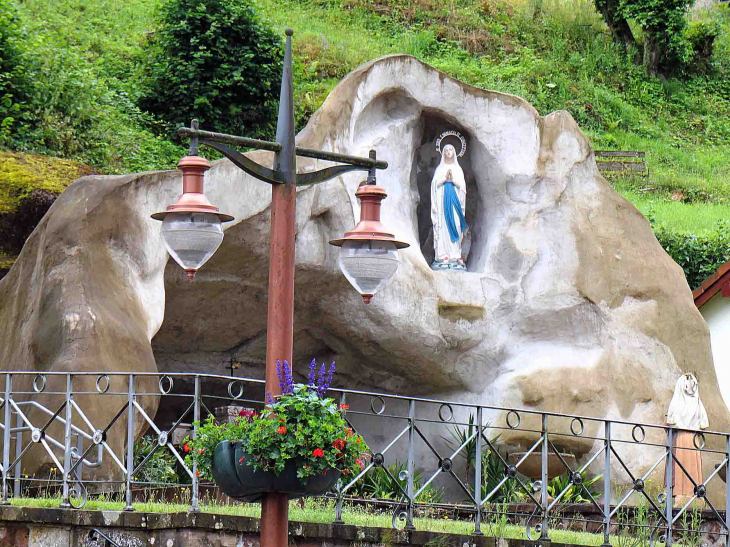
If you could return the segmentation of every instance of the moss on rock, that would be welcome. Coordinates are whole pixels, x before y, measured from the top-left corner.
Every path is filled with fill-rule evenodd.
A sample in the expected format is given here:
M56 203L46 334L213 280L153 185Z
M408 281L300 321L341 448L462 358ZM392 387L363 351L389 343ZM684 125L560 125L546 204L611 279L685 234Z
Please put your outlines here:
M0 151L0 214L11 212L17 208L23 198L27 197L34 190L43 190L56 194L61 193L67 186L80 177L96 173L92 167L69 160L35 154L29 154L16 152Z

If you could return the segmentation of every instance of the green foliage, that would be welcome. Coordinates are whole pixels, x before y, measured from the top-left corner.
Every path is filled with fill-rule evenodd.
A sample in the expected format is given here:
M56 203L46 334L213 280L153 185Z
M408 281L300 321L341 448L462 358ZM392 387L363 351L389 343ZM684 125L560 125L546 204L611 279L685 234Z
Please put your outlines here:
M195 439L187 440L184 449L188 454L186 461L196 461L202 477L211 479L212 455L219 441L226 440L241 442L250 459L247 463L257 469L280 473L289 460L296 460L298 467L297 476L305 482L310 476L323 474L327 469L339 469L345 478L362 469L368 447L361 437L350 428L333 399L320 397L316 390L302 384L294 384L292 393L277 396L264 413L239 418L232 424L216 425L211 416L199 429Z
M703 280L716 271L719 266L730 260L730 221L723 220L718 222L715 230L699 235L674 231L661 225L654 227L656 237L667 252L683 269L689 286L693 289L699 286Z
M134 447L134 466L136 469L152 451L156 449L154 453L141 469L137 472L134 478L135 481L159 484L176 484L180 481L176 471L177 461L173 454L164 447L159 447L156 439L151 435L145 435L136 441Z
M407 467L405 463L396 462L386 468L380 467L374 467L357 483L346 493L356 497L388 500L397 500L403 498L403 493L407 491ZM443 490L429 486L418 496L416 502L440 504L443 498ZM414 475L414 493L421 489L423 481L423 475L421 470L415 470Z
M20 128L28 106L28 96L31 90L31 83L25 65L25 52L26 46L24 34L20 24L16 5L13 0L0 0L0 146L12 141L12 133Z
M674 69L681 68L692 59L693 53L691 46L685 34L688 8L693 4L693 0L621 0L620 9L625 17L633 19L641 28L644 34L644 64L653 75L658 68L663 74L670 73Z
M262 21L255 10L256 4L253 0L165 0L158 12L156 30L145 46L144 75L144 91L138 102L142 109L152 113L172 128L180 124L187 125L193 117L199 119L202 127L221 132L252 135L269 132L281 80L281 38Z
M548 482L548 492L551 497L555 498L567 488L566 492L560 499L561 503L591 503L591 500L586 493L583 487L584 486L596 501L601 494L599 490L591 489L591 486L602 478L602 474L585 481L585 472L580 475L583 477L583 486L572 484L568 473L555 477Z

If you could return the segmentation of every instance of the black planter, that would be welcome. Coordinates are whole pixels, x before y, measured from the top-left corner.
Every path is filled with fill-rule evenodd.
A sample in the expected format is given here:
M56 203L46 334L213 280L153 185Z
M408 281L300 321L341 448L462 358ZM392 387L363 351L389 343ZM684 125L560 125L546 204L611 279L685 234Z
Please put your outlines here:
M224 441L217 445L213 456L212 474L217 484L226 495L237 500L250 502L259 501L264 493L280 493L285 494L291 499L309 496L321 495L331 490L340 476L340 471L331 468L326 474L310 477L304 485L297 476L297 465L295 461L289 461L278 476L272 471L263 471L255 469L249 463L249 457L242 449L239 443Z

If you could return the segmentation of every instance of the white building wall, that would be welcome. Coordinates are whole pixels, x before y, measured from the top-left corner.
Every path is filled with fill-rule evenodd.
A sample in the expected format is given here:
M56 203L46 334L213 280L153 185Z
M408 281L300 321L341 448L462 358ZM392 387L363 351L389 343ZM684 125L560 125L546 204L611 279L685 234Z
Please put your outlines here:
M721 393L726 404L730 409L730 298L723 297L721 291L701 307L700 311L710 328L713 359Z

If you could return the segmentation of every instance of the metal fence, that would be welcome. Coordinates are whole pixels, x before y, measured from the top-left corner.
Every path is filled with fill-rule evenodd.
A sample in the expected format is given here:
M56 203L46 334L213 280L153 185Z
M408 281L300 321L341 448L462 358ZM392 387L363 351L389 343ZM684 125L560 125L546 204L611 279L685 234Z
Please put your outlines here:
M700 531L688 522L688 516L701 502L717 524L716 535L726 541L730 527L730 488L722 482L730 465L730 434L707 431L681 432L671 427L587 417L331 388L328 394L347 407L345 418L364 437L372 452L360 474L340 481L331 497L335 498L333 522L342 522L344 505L373 473L389 478L394 496L378 504L389 504L394 528L415 529L414 520L424 508L457 510L473 522L475 535L496 518L525 526L528 540L549 541L551 530L579 523L590 531L602 533L607 546L612 536L630 534L651 543L672 544ZM2 505L14 496L60 493L63 507L82 507L90 492L117 490L126 502L125 510L133 510L134 489L156 486L139 478L157 451L169 451L189 480L191 511L199 511L201 486L195 466L186 466L184 454L173 439L184 425L193 437L199 423L220 406L233 405L263 408L263 381L226 376L199 374L5 372L5 387L0 400L2 440ZM713 471L700 482L687 467L688 454L698 454L716 463ZM135 450L135 437L147 429L155 440L143 458ZM591 517L566 513L566 501L580 499L592 508ZM690 482L692 494L681 500L675 500L674 483L681 480ZM433 485L449 489L453 504L433 499ZM25 474L26 469L39 467L42 462L57 472L46 476ZM723 515L710 500L707 489L712 486L724 500ZM167 424L157 423L150 414L159 405L166 410ZM642 519L635 518L637 504L641 509ZM664 476L655 485L650 477ZM401 457L402 468L392 466ZM601 475L592 485L587 479Z

